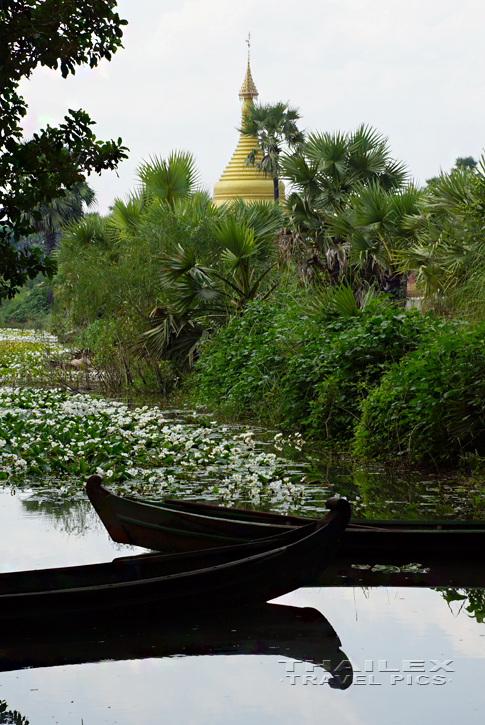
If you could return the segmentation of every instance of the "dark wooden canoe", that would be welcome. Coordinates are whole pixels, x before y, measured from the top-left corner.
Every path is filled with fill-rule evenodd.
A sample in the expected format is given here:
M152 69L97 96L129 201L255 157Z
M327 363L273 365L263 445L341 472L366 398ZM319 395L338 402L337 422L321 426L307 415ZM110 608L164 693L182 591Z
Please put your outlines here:
M325 566L336 549L350 517L350 505L341 499L330 499L328 505L330 512L315 524L292 529L275 536L247 543L213 549L167 555L155 554L117 559L110 563L0 574L0 622L21 617L53 616L109 609L110 617L131 607L142 609L155 608L158 613L215 607L233 607L243 604L264 602L303 585Z
M86 624L85 618L75 618L59 627L57 622L37 621L27 629L21 620L17 626L9 626L0 639L0 672L28 668L61 666L110 660L126 660L180 656L223 655L271 655L320 665L330 673L329 685L334 688L345 689L352 684L352 668L347 656L341 649L341 642L328 620L317 609L267 604L229 611L207 612L167 618L154 615L141 618L137 610L129 611L122 621L112 621L111 616L99 616ZM286 668L282 662L280 678L286 678ZM294 672L304 674L305 667L297 668Z
M145 502L115 495L103 486L101 476L95 475L88 480L86 487L88 496L112 539L120 543L136 545L159 551L191 551L232 545L276 535L282 532L316 524L317 519L222 507L207 504L169 499L161 502ZM361 521L353 520L343 535L338 557L352 556L356 563L383 564L390 563L403 564L415 561L424 564L423 554L443 558L466 556L485 561L485 522L469 521Z

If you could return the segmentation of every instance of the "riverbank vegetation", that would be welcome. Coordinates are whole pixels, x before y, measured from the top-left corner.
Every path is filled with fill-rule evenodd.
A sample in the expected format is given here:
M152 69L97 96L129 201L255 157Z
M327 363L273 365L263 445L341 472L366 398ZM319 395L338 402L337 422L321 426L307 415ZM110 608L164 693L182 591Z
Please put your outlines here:
M193 156L176 151L167 159L152 158L138 167L138 189L125 200L116 199L107 217L92 213L65 225L55 252L59 272L51 284L34 285L28 299L46 287L54 302L48 306L50 329L89 361L98 390L173 393L237 420L257 422L304 435L320 448L343 451L357 459L438 470L466 466L479 470L485 457L485 434L482 278L485 274L481 221L485 207L485 165L459 164L417 189L402 163L393 159L386 138L364 126L349 134L313 133L278 158L279 172L293 187L284 205L236 202L216 207L201 185ZM420 298L414 308L406 298L409 291Z

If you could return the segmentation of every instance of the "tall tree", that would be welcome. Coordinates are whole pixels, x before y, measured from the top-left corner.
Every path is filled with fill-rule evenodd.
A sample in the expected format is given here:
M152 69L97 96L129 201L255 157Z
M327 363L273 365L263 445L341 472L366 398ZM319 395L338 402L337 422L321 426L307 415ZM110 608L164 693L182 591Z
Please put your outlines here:
M31 223L34 228L43 235L44 247L44 252L49 258L57 245L61 229L65 224L80 220L84 215L84 206L91 207L95 202L95 192L86 182L79 182L66 192L65 196L53 200L48 204L40 204L31 216Z
M42 255L42 250L19 247L15 242L35 231L29 215L41 217L39 207L62 197L77 183L84 182L90 173L115 168L127 154L121 140L104 142L97 140L92 128L94 123L83 110L70 110L59 127L47 126L28 141L23 140L21 122L27 111L27 104L18 91L20 81L31 76L37 65L60 70L64 78L75 73L76 67L85 64L93 68L103 59L109 60L121 45L122 26L127 24L115 11L117 3L112 0L1 0L0 5L0 298L13 297L21 285L41 272L51 277L56 267L51 259Z
M455 162L456 168L469 169L473 171L476 170L478 163L473 157L469 156L470 157L458 157Z
M256 166L266 177L273 179L274 193L274 201L279 202L280 152L285 148L291 151L299 147L304 142L304 134L298 128L296 123L301 117L297 109L291 108L286 104L281 102L276 104L256 105L248 105L243 117L240 132L248 136L255 138L256 146L248 155L245 161L246 165Z
M381 192L388 192L402 187L407 179L407 172L404 164L393 159L390 152L388 139L369 126L362 125L353 133L312 133L296 153L284 155L281 161L283 176L291 182L294 190L287 199L289 230L307 241L309 258L314 266L327 267L332 277L337 277L346 258L345 248L346 238L335 233L334 219L336 215L341 216L354 197L364 189L372 187L378 198L382 198ZM319 258L322 253L326 255L324 262Z

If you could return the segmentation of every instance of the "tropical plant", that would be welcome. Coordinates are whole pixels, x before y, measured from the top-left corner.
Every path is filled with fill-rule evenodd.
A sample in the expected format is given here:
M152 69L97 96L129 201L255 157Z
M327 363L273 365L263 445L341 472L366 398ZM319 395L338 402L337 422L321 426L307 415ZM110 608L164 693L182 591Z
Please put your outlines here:
M422 290L428 306L441 308L445 305L449 307L476 307L475 302L479 299L483 302L480 292L485 266L483 259L483 216L485 212L485 169L483 157L476 172L465 167L457 167L447 174L443 173L428 185L418 202L418 210L404 219L403 225L411 234L411 243L403 246L395 257L401 269L414 269L417 286Z
M116 199L107 217L88 215L78 223L66 226L59 254L59 273L57 283L58 307L76 325L93 325L100 316L120 321L120 332L113 344L127 344L141 356L172 359L180 366L192 364L196 344L204 338L207 330L241 310L248 301L270 294L276 283L271 277L274 267L274 238L282 223L282 212L278 206L267 202L244 203L241 199L218 207L214 205L209 195L198 187L198 173L190 154L175 152L166 159L153 159L139 168L141 188L124 200ZM123 340L123 331L145 327L143 340ZM124 317L136 320L131 327L121 324Z
M419 345L430 324L430 319L415 312L406 313L378 300L368 300L364 307L347 310L345 304L333 305L337 292L330 291L330 300L322 299L319 309L309 308L307 295L278 290L273 298L264 303L254 302L247 304L241 314L232 316L227 325L217 330L204 347L196 366L196 389L198 399L212 407L221 409L233 417L248 417L289 429L299 429L313 435L320 445L334 446L352 441L355 424L360 420L362 403L393 364ZM356 305L351 289L342 285L342 292L350 291L351 304Z
M304 140L304 135L298 128L296 123L301 117L297 109L290 107L288 103L280 102L276 104L255 105L249 104L243 114L241 133L255 139L256 146L248 155L245 161L246 165L254 166L268 178L273 179L274 195L274 201L278 202L279 196L280 156L284 147L290 150L298 149Z
M116 198L110 209L109 224L118 234L122 235L130 231L136 231L140 223L147 206L147 194L143 191L131 194L124 200Z
M455 162L455 166L458 168L467 168L473 171L477 168L478 162L471 156L466 157L458 157Z
M284 178L290 181L294 189L286 201L288 212L287 226L290 233L307 239L308 257L311 261L316 253L322 267L327 269L332 279L336 278L346 265L349 240L346 236L351 236L362 244L364 235L356 233L356 227L383 224L386 214L383 203L406 184L407 174L404 164L392 159L387 139L372 128L362 125L353 133L312 133L296 153L283 155L281 161ZM382 255L382 242L376 246L367 232L367 240L363 245L361 257L369 258ZM351 210L346 217L347 206L354 205L354 217L360 195L364 195L359 209L360 219L353 219ZM340 223L337 229L336 215Z
M151 329L145 333L137 348L140 354L145 350L157 357L166 355L176 359L178 363L191 367L197 345L207 336L207 330L241 311L247 303L259 299L267 299L278 284L278 280L266 283L275 265L271 260L272 240L281 222L281 215L278 207L263 203L247 204L238 200L234 205L225 207L213 220L210 231L217 246L217 253L211 266L199 263L198 252L194 247L180 245L162 255L163 268L161 277L164 305L158 305L151 317Z
M365 309L377 298L378 294L372 286L368 285L366 289L361 291L361 294L356 294L345 277L340 284L335 286L327 286L317 290L317 294L309 301L309 309L317 313L323 309L329 312L338 314L344 317L354 317L362 314Z
M407 462L440 466L456 463L460 456L468 452L483 456L485 449L485 356L484 352L485 328L483 324L473 326L441 321L436 326L440 332L427 341L426 345L406 356L399 365L391 368L383 377L380 387L372 392L364 403L362 420L357 429L355 450L358 455L373 458L385 457Z
M419 203L424 193L412 185L387 192L376 179L365 185L358 183L346 206L335 211L327 220L327 233L334 239L339 239L339 259L341 270L346 271L351 266L353 275L369 282L376 279L381 284L385 277L389 279L397 278L399 273L395 252L407 248L415 241L414 230L409 227L409 217L420 212Z
M183 151L173 151L166 160L155 156L150 158L148 162L144 162L137 168L137 175L142 185L143 190L149 195L164 201L173 209L177 201L188 198L199 189L200 176L196 166L195 159L191 153Z
M44 249L46 256L50 256L57 246L62 227L68 223L82 219L84 215L84 207L91 208L95 203L95 191L85 182L78 182L69 189L65 190L64 195L54 199L49 204L43 203L37 206L35 210L27 215L33 228L43 236Z
M0 7L1 41L0 48L0 206L0 298L13 297L26 281L42 273L52 277L56 264L38 248L19 248L14 243L34 232L28 215L41 204L48 205L77 183L84 181L91 172L117 168L119 162L127 156L121 140L105 142L98 140L92 130L93 122L84 110L70 111L58 127L47 126L26 141L23 137L22 118L27 114L27 105L18 90L22 80L29 78L39 65L55 70L60 69L63 78L75 73L76 67L85 64L94 69L102 59L110 60L113 54L121 47L122 27L128 23L115 12L117 3L110 0L88 0L82 3L61 3L56 0L5 0Z

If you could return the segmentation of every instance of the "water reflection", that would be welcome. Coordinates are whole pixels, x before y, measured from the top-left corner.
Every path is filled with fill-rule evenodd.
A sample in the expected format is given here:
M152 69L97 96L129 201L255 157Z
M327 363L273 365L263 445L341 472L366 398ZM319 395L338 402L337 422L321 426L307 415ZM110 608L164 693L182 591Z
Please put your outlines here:
M4 724L7 725L29 725L29 721L21 715L18 711L9 709L6 701L0 699L0 725Z
M189 619L172 619L162 622L158 619L140 619L136 611L130 613L122 624L100 618L95 626L77 621L70 625L45 622L27 629L21 625L2 633L0 640L0 671L98 662L105 660L128 660L177 656L224 655L277 655L288 660L310 663L329 673L324 680L333 689L346 689L352 684L353 674L349 658L341 649L340 639L327 619L317 609L267 604L229 613L195 615Z
M485 623L485 590L481 589L461 588L462 589L450 588L442 589L438 587L437 591L441 592L443 598L447 603L451 611L457 616L463 611L467 613L469 617L473 618L480 624ZM458 605L456 612L453 605Z
M91 504L86 501L73 501L63 502L48 500L39 500L32 498L27 499L22 499L22 506L26 514L44 517L53 528L69 535L84 536L88 531L97 530L102 531L102 525L99 518L93 510Z

